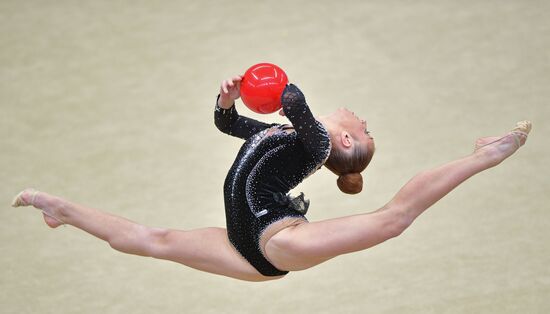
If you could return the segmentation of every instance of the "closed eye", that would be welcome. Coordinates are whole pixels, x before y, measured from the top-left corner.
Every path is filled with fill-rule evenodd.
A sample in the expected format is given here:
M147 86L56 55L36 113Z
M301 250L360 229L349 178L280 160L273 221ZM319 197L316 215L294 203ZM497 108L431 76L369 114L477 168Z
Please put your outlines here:
M371 132L366 129L365 130L365 134L372 139L374 138L370 135Z

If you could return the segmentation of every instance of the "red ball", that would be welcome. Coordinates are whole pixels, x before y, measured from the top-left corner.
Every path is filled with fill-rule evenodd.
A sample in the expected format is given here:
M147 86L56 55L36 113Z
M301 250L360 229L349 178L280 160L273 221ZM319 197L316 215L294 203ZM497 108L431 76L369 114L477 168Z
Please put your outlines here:
M268 63L260 63L252 66L246 71L241 82L240 93L242 101L248 108L257 113L265 114L277 111L281 108L281 97L284 89L288 82L287 74L281 68L276 65Z

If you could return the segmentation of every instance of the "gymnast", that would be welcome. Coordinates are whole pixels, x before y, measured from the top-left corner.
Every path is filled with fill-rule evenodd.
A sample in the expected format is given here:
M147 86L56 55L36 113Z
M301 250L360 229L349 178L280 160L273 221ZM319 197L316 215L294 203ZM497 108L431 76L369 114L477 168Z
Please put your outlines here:
M367 249L399 235L424 211L460 184L477 173L495 166L510 156L524 144L531 129L531 123L527 121L518 122L515 128L502 136L481 138L476 141L473 153L430 170L419 173L406 183L386 205L372 212L309 223L305 216L310 202L301 194L293 198L288 192L323 165L338 176L337 184L341 191L351 194L360 192L362 188L362 172L370 162L375 150L374 142L365 122L343 107L328 115L314 118L301 91L294 84L287 85L281 97L282 108L280 114L285 115L291 124L268 124L238 115L234 101L240 97L241 75L222 81L214 112L215 124L220 131L245 140L225 180L224 189L226 228L213 227L187 231L147 227L99 210L74 203L59 197L32 189L25 189L15 197L12 206L33 206L42 211L45 222L51 229L67 223L109 243L111 247L121 252L173 261L203 271L249 281L263 281L283 278L288 272L307 269L340 255Z

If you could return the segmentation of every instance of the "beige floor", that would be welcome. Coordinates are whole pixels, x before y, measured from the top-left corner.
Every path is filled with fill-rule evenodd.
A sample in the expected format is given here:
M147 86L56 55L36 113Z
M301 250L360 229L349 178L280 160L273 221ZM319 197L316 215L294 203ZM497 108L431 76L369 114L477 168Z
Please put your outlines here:
M550 32L549 1L237 1L24 1L0 0L0 198L1 204L0 313L548 313L550 309L550 196L549 167ZM501 134L520 119L532 119L535 129L526 148L500 166L473 178L427 212L402 236L371 250L341 257L313 269L291 274L283 280L265 283L246 283L202 273L173 263L124 255L73 227L48 230L35 210L9 208L11 197L24 187L32 186L151 225L184 229L224 225L221 185L241 141L221 135L212 124L212 109L220 80L261 61L277 62L304 91L314 112L322 115L343 104L368 119L379 147L367 176L365 192L355 197L343 196L336 188L333 176L322 171L300 187L312 201L310 221L369 211L383 205L407 179L419 171L469 153L476 137ZM241 113L270 121L283 121L278 117L253 115L243 107Z

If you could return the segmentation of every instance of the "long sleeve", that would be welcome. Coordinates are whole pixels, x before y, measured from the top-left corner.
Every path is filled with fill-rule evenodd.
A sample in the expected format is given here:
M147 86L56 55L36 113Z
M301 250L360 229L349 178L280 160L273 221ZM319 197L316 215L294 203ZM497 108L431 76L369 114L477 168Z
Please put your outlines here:
M255 134L274 125L275 124L269 124L262 122L243 116L239 115L234 105L228 109L223 109L217 106L217 100L214 115L214 121L216 126L220 131L229 135L241 138L246 140Z
M315 119L306 102L305 97L298 87L290 83L285 89L282 96L282 105L285 115L291 122L296 132L298 137L303 144L306 150L316 159L320 158L325 159L330 149L330 141L328 133L322 124Z

